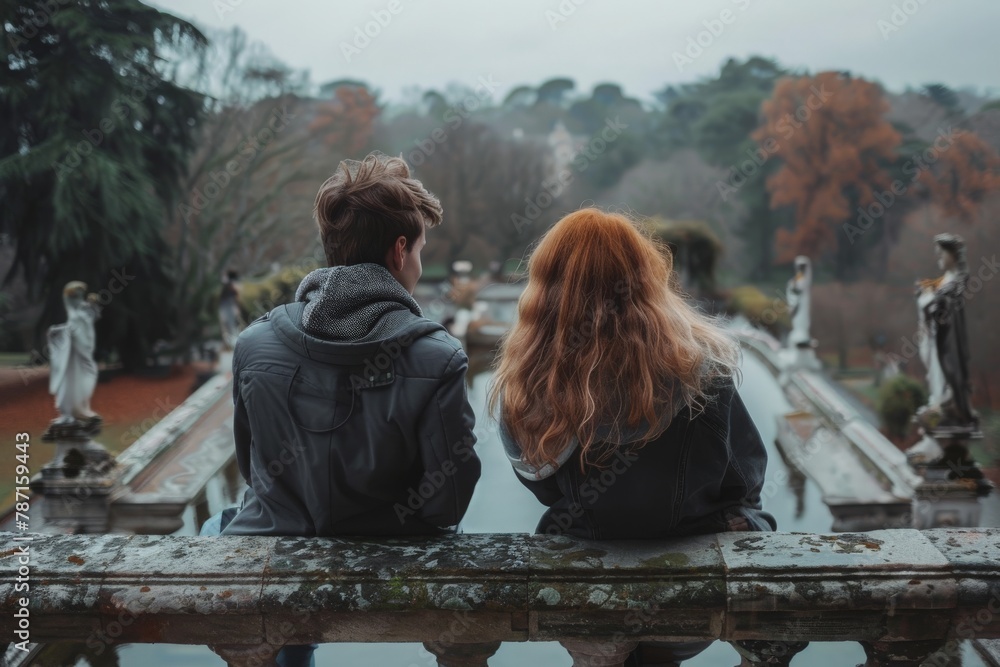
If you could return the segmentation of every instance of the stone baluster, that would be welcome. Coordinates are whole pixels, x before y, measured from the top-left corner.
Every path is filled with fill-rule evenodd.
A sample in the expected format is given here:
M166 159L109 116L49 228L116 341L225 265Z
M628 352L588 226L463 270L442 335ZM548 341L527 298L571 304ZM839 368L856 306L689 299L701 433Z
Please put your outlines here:
M487 667L489 658L495 654L501 645L499 641L480 643L453 643L445 645L439 642L425 642L423 647L437 658L438 667Z
M794 656L802 651L808 646L808 642L745 640L739 640L730 643L742 658L741 667L748 667L752 665L773 665L787 667Z
M592 641L561 641L561 645L566 648L573 660L573 667L622 667L625 661L638 644L634 641L617 642L613 641L602 642Z
M941 649L946 643L942 640L927 640L923 641L894 641L860 642L867 656L867 660L863 667L918 667L924 663L930 655Z
M276 656L282 647L265 643L257 645L216 645L210 646L211 650L224 659L228 667L277 667Z

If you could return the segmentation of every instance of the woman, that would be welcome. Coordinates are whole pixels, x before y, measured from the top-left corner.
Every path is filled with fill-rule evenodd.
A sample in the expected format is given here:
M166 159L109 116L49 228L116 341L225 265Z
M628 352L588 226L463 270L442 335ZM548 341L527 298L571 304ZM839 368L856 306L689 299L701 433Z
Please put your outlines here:
M735 388L740 348L731 336L685 302L670 285L671 256L625 217L585 208L563 218L541 239L528 264L528 282L518 304L518 321L501 343L490 401L491 410L499 419L501 438L520 480L548 507L536 530L540 533L571 535L588 539L660 538L735 530L775 530L774 518L761 510L760 495L767 458L761 439ZM638 647L629 664L673 664L697 654L712 642L670 644L645 642ZM570 652L587 652L578 643Z

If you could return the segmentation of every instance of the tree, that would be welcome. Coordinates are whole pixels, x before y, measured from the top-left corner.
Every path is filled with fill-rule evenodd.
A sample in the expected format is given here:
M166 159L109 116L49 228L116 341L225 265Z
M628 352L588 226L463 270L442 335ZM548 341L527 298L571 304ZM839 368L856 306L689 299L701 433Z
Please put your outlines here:
M502 267L507 260L520 258L529 246L557 217L560 211L561 193L557 188L546 188L546 184L555 182L548 147L531 140L502 142L498 149L493 166L492 184L487 193L488 199L487 213L479 232L493 250L492 259ZM516 225L511 216L516 213L520 216ZM538 209L538 215L531 216L533 206Z
M952 143L938 155L934 163L921 173L921 181L928 188L931 199L947 215L967 221L976 220L980 208L987 196L1000 189L1000 155L973 132L963 131L952 138Z
M657 217L649 219L646 223L653 235L668 247L673 257L673 268L679 279L680 285L685 289L693 289L702 297L716 297L715 273L718 262L723 252L722 242L706 222L699 220L672 221Z
M427 241L432 246L429 254L433 255L435 245L444 244L443 258L449 264L460 257L471 236L482 227L484 219L489 213L489 196L495 174L493 166L501 149L502 141L491 128L482 123L468 120L446 134L445 138L416 170L415 174L429 190L439 198L445 213L445 225Z
M536 105L547 104L558 106L564 105L566 96L570 91L575 90L575 83L572 79L566 78L555 78L542 83L537 90Z
M16 246L14 262L4 278L7 283L20 273L45 307L37 327L40 332L62 315L61 294L64 283L81 279L101 295L106 309L97 332L101 348L115 350L128 368L142 365L154 340L170 337L173 320L169 281L169 254L161 238L164 217L181 193L178 186L194 144L202 109L202 96L163 77L163 52L172 48L203 48L206 38L191 24L134 0L29 4L3 0L0 4L4 34L0 72L0 116L6 119L0 132L0 198L4 203L0 232L9 233Z
M884 117L889 107L881 88L873 83L834 72L823 72L815 76L783 79L776 86L772 98L763 104L764 123L752 136L769 152L782 160L781 167L767 181L772 209L791 205L795 211L795 227L791 230L779 229L776 238L778 261L787 262L799 254L817 258L832 251L835 274L838 279L845 279L863 258L853 244L868 228L853 224L870 205L880 203L875 196L891 187L887 166L894 162L901 136Z
M581 179L595 190L603 190L615 185L627 171L640 162L646 153L646 146L643 137L648 130L648 119L645 111L636 99L625 97L617 84L603 83L595 86L590 97L576 101L570 106L567 127L576 133L585 136L588 145L604 145L581 174ZM624 129L611 141L606 141L603 135L609 122L624 124Z
M250 43L243 32L235 29L219 36L188 65L189 86L213 92L207 103L207 117L200 134L198 151L192 156L183 185L185 199L173 209L167 236L174 251L176 274L174 300L184 306L178 314L177 347L186 352L216 320L214 309L221 275L230 268L245 276L264 273L273 265L300 259L313 250L315 262L322 259L311 217L312 202L319 184L331 175L342 157L355 157L368 145L379 110L376 100L364 84L354 81L335 81L322 87L329 99L312 99L301 96L307 86L306 77L285 67L259 45Z
M768 279L773 263L773 239L781 217L771 210L765 186L767 176L775 171L777 165L765 151L763 160L759 158L761 148L751 136L760 124L760 107L771 93L777 80L788 73L773 61L758 57L752 57L743 62L731 58L724 64L717 77L678 88L669 88L658 96L667 106L654 132L654 143L662 153L670 155L692 147L712 166L727 170L725 177L715 182L718 199L731 207L741 204L742 221L735 231L744 240L753 279Z

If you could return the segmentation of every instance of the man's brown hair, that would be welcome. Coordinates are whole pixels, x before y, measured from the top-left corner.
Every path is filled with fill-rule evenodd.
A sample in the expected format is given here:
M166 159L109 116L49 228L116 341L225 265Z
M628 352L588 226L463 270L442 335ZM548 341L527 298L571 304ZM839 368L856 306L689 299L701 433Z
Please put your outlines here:
M437 226L442 221L442 208L438 199L424 188L420 181L411 178L407 164L400 157L391 157L376 151L361 160L343 160L336 171L320 188L315 201L314 213L327 261L330 266L370 263L385 265L385 254L401 235L410 249L424 228Z

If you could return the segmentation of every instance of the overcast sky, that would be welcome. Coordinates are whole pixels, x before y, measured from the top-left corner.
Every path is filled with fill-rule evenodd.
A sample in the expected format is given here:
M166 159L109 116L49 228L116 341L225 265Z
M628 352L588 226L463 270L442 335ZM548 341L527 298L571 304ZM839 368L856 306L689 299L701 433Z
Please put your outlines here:
M482 76L498 82L497 100L517 84L535 85L555 76L570 76L584 93L599 82L618 82L629 95L647 99L666 85L692 81L715 73L726 57L757 54L775 58L787 68L840 69L880 81L894 91L939 81L955 88L971 86L1000 98L1000 0L493 0L162 0L149 3L208 28L241 27L254 39L265 43L276 57L297 69L308 69L314 84L341 78L363 79L391 100L398 100L406 87L443 88L450 82L472 87ZM376 36L358 39L356 28Z

